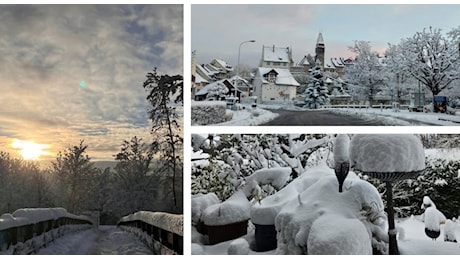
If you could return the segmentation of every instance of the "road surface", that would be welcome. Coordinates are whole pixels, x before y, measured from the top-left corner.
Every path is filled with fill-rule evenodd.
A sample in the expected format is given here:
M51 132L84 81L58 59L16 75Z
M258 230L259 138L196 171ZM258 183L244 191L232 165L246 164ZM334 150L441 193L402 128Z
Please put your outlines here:
M46 248L42 248L36 253L40 255L142 255L153 254L153 252L142 243L137 237L114 226L100 226L99 229L95 228L73 233L67 234L50 243Z
M347 115L340 115L327 110L322 110L314 111L310 110L304 111L275 110L274 110L270 110L273 112L279 114L279 116L273 120L264 124L264 125L269 126L379 126L384 125L382 122L376 119L371 119L369 120L351 116Z

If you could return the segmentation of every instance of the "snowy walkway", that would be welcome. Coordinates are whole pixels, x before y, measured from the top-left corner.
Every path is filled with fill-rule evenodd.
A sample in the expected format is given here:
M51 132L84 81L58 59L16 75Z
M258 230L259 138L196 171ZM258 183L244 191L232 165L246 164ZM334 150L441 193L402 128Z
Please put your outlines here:
M79 232L68 234L52 242L45 248L40 249L37 254L42 255L134 255L153 254L153 252L148 248L136 237L132 234L123 231L115 226L100 226L99 229L91 229Z

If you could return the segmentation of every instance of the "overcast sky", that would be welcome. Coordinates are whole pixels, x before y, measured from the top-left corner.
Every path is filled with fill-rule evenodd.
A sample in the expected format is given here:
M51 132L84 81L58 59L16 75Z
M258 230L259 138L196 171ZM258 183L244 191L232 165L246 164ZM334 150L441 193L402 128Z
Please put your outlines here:
M75 145L83 138L88 146L88 153L93 159L100 160L113 159L112 155L119 151L123 140L128 140L135 135L148 138L151 125L148 119L146 93L142 86L148 72L157 66L159 73L173 75L183 73L183 5L64 5L2 5L0 12L0 151L15 152L11 147L12 140L17 139L48 145L49 157L55 158L57 152L70 144Z
M246 43L241 46L240 59L241 64L257 67L260 61L262 46L292 47L294 62L298 62L303 56L309 53L313 56L318 33L322 32L326 48L326 58L335 57L349 57L353 56L348 50L355 40L361 40L370 41L374 49L381 52L387 47L387 43L398 43L403 38L409 37L429 26L440 28L446 33L453 28L460 26L460 5L382 5L332 4L328 5L191 5L191 50L196 50L198 64L208 63L215 58L220 58L235 66L237 62L240 43L247 40L256 40L256 43Z

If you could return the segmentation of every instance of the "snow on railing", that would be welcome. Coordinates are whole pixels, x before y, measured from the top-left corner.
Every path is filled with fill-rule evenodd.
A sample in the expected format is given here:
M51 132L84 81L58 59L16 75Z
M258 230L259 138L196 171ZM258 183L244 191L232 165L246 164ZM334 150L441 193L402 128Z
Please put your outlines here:
M154 253L161 254L183 254L183 215L160 212L140 211L121 218L117 225L129 232L136 234L148 246L152 249Z
M57 238L67 233L90 227L92 224L91 220L85 216L79 216L69 213L63 208L26 208L17 210L11 214L4 214L0 216L0 254L29 254L35 252L40 248Z

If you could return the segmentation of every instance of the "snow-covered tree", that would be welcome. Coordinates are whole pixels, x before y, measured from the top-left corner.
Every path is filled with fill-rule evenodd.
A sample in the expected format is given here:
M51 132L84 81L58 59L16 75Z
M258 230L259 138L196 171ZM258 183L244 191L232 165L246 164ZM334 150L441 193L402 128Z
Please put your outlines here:
M385 70L390 74L389 79L391 83L390 89L393 97L396 102L398 102L403 94L408 92L407 88L411 86L410 83L413 78L404 65L404 59L405 59L403 51L400 45L389 44L389 48L385 51L386 63Z
M447 37L442 34L440 29L429 27L420 32L416 32L412 37L404 39L400 42L398 47L402 53L401 59L399 59L399 65L413 77L426 87L433 95L437 95L442 91L453 87L452 83L456 80L460 79L460 73L458 67L460 61L459 48L458 43L455 44L459 37L458 28L449 32Z
M90 159L86 152L88 145L85 145L82 139L78 145L70 146L64 149L64 151L59 151L57 158L52 163L51 171L54 176L57 183L55 197L61 200L57 203L65 208L70 212L78 213L83 211L83 204L89 199L87 195L88 188L96 169Z
M221 82L216 82L208 91L208 96L207 94L206 99L211 100L220 100L228 94L229 90L226 85Z
M310 74L310 81L307 86L304 93L304 99L305 103L304 107L312 109L317 109L324 105L328 104L330 100L329 99L329 92L327 87L324 83L323 76L323 72L320 64L317 62L312 70Z
M151 164L154 152L150 145L143 142L141 138L135 136L129 141L124 140L121 149L119 153L114 156L117 161L115 168L114 178L115 186L118 191L119 197L117 205L123 212L123 214L128 214L142 210L153 209L153 199L156 195L153 189L154 185L153 179L151 177Z
M159 146L156 152L160 153L162 163L162 167L158 170L165 176L170 176L171 180L172 194L172 200L177 212L182 212L182 206L178 202L178 194L182 192L177 190L178 186L182 183L182 163L183 145L182 128L179 121L180 115L176 107L181 106L183 99L183 77L179 75L170 76L166 74L164 75L159 75L156 68L147 74L147 80L143 83L143 87L149 92L147 99L151 105L150 118L153 124L151 132L155 139L154 143ZM175 98L174 102L171 101Z
M356 57L351 66L347 66L346 73L350 84L351 92L354 96L365 96L371 105L373 104L374 98L377 93L387 86L386 83L388 79L388 75L385 73L384 64L380 63L379 54L375 51L373 51L370 43L366 41L355 41L353 46L349 46L349 50L355 53Z

